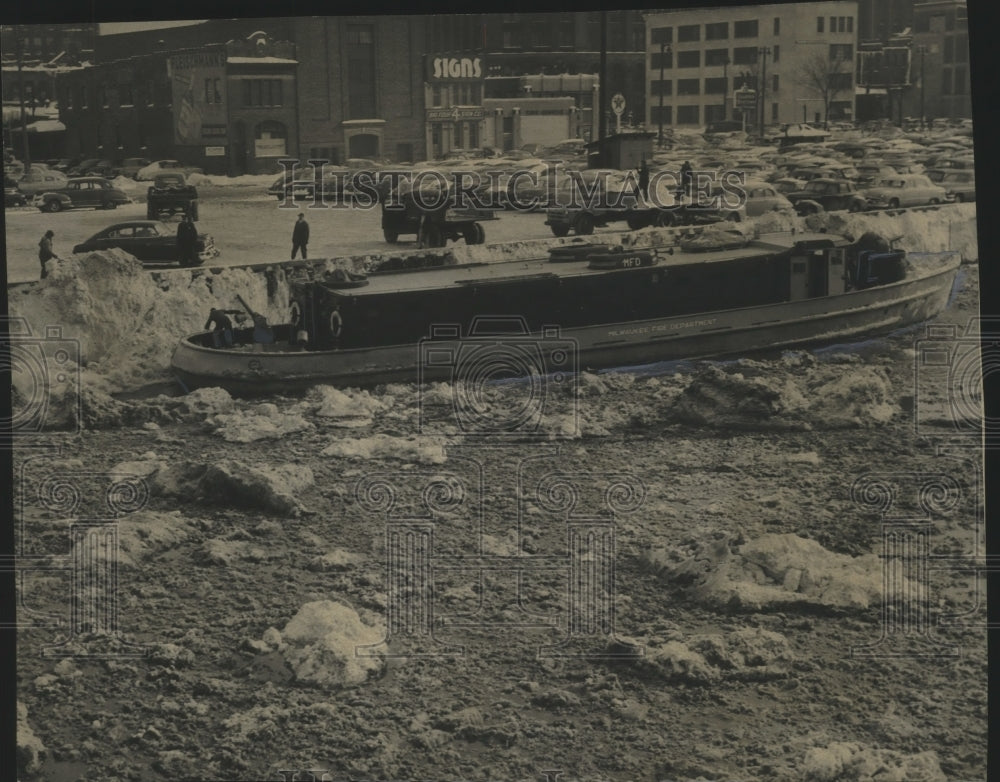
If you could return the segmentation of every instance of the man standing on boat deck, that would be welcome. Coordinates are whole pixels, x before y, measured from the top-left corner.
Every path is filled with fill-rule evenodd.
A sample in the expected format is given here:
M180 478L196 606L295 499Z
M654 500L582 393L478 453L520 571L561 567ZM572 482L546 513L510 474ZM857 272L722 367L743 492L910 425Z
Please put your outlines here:
M680 170L680 175L682 187L685 195L689 197L691 196L693 176L692 168L689 162L685 161Z
M214 321L213 336L213 342L216 347L231 347L233 344L233 325L231 320L225 312L216 308L212 308L204 327L206 331L211 327Z
M296 252L301 249L302 258L307 259L307 246L309 239L309 226L305 218L304 213L299 213L297 221L294 226L292 238L293 246L291 256L293 260L296 256Z

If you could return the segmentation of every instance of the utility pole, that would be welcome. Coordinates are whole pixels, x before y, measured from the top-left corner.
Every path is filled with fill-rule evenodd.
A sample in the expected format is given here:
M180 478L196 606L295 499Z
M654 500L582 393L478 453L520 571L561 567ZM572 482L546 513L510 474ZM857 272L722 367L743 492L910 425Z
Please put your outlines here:
M14 30L16 46L16 50L18 74L18 86L20 115L23 144L24 170L24 174L28 175L31 170L30 150L29 148L24 96L25 89L22 69L23 51L21 34L21 30L19 26L15 26Z
M599 113L599 121L598 144L600 168L605 166L605 147L604 140L607 134L607 113L606 109L607 91L607 11L600 11L600 46L598 107Z
M672 50L670 46L664 42L660 43L660 68L659 91L659 122L658 145L661 149L663 145L663 112L664 84L664 75L665 59L668 54L672 54Z
M728 89L728 82L727 69L730 62L728 57L723 61L724 73L724 88L722 92L722 121L726 121L726 100Z
M921 55L921 72L920 70L921 88L920 115L920 127L922 131L925 129L925 119L926 115L925 110L925 74L924 65L925 63L926 45L919 45L918 48Z
M760 47L759 52L762 57L762 75L760 87L760 96L761 104L759 128L759 136L763 139L764 131L764 121L766 106L766 65L767 57L771 52L770 47Z

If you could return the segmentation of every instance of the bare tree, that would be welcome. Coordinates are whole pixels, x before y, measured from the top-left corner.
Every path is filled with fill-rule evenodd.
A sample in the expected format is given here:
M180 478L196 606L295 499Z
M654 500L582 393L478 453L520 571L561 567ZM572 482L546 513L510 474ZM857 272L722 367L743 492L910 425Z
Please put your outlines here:
M814 54L802 62L797 80L800 85L810 93L821 99L823 103L824 128L828 127L830 105L841 93L848 92L851 87L851 74L854 64L849 60L839 56L831 58L823 52Z

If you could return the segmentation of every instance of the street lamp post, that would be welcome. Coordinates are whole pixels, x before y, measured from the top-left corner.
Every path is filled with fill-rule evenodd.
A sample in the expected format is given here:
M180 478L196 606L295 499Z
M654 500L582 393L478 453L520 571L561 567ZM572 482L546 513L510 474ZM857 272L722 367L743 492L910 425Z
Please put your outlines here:
M658 85L659 92L658 137L658 145L661 149L663 145L663 112L664 84L664 71L666 55L672 53L671 47L663 41L660 45L660 77Z

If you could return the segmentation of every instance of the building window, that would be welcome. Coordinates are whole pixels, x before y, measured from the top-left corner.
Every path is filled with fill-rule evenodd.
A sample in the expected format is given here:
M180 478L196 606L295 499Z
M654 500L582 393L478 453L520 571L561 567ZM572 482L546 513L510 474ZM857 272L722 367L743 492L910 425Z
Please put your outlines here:
M836 27L836 17L832 16L829 19L830 24L829 25L829 33L835 33L837 28Z
M914 23L914 31L919 33L922 32L929 32L930 28L929 21L929 16L922 14L915 14Z
M772 103L771 108L771 122L777 122L778 118L779 104L777 103Z
M775 17L773 20L773 35L776 36L780 35L780 17Z
M722 94L728 91L728 78L706 78L704 84L704 94Z
M678 42L694 42L700 40L700 25L683 25L678 27L678 33L677 38Z
M837 31L841 33L846 32L846 17L837 17L838 24Z
M779 84L779 76L775 74L772 77L772 91L777 92L780 90Z
M847 17L847 33L853 33L854 20L853 17Z
M688 106L678 106L677 117L678 124L698 124L699 120L699 111L700 107L696 105L690 105Z
M772 47L772 62L775 63L779 62L780 58L780 46L776 44Z
M952 63L955 61L954 38L950 36L944 37L943 54L943 62L948 63Z
M700 94L700 87L698 79L679 79L677 82L677 95L696 95Z
M717 66L726 64L729 58L727 49L711 49L705 51L705 66Z
M758 21L756 20L734 22L734 37L739 38L758 37Z
M821 17L817 17L817 33L824 33L824 17L820 16Z
M700 52L696 50L694 51L682 51L678 53L678 68L700 67Z
M151 106L155 105L155 88L153 80L147 80L145 87L146 106Z
M214 102L213 98L214 94L212 88L212 79L207 77L204 81L204 101L206 104L210 104Z
M728 39L729 33L728 22L722 22L718 23L705 24L705 40L719 40Z
M651 124L660 124L662 117L662 124L672 124L672 106L667 105L661 107L657 105L651 106Z
M440 84L434 83L431 90L432 96L431 103L432 107L438 107L442 106L442 89Z
M841 60L844 61L853 61L853 44L832 44L830 47L829 56L831 61Z
M255 136L254 157L284 157L287 153L287 132L285 126L281 123L272 121L260 123L255 130Z
M673 28L671 27L651 28L651 44L656 45L673 42Z
M346 78L348 97L348 115L350 119L373 118L377 116L375 91L376 83L376 76L374 48L374 25L347 25L347 59L348 65Z
M658 51L651 56L651 69L658 70L662 68L667 69L672 68L673 56L671 52L665 52L661 55Z
M119 88L119 97L120 95L119 105L122 106L130 107L134 105L133 90L131 84L122 84Z
M733 51L733 63L739 65L752 65L756 64L758 57L757 47L736 47Z
M651 83L651 95L655 97L660 95L669 96L673 94L673 84L672 80L653 80Z
M88 109L88 90L86 85L81 86L81 92L80 109Z
M574 44L574 23L572 17L566 16L560 20L558 34L558 45L563 48L572 48ZM411 158L404 158L408 160Z
M944 95L948 95L952 94L952 69L948 68L943 68L941 74L941 93Z
M243 79L243 88L244 106L251 107L263 107L272 106L279 107L283 105L283 87L281 79Z

